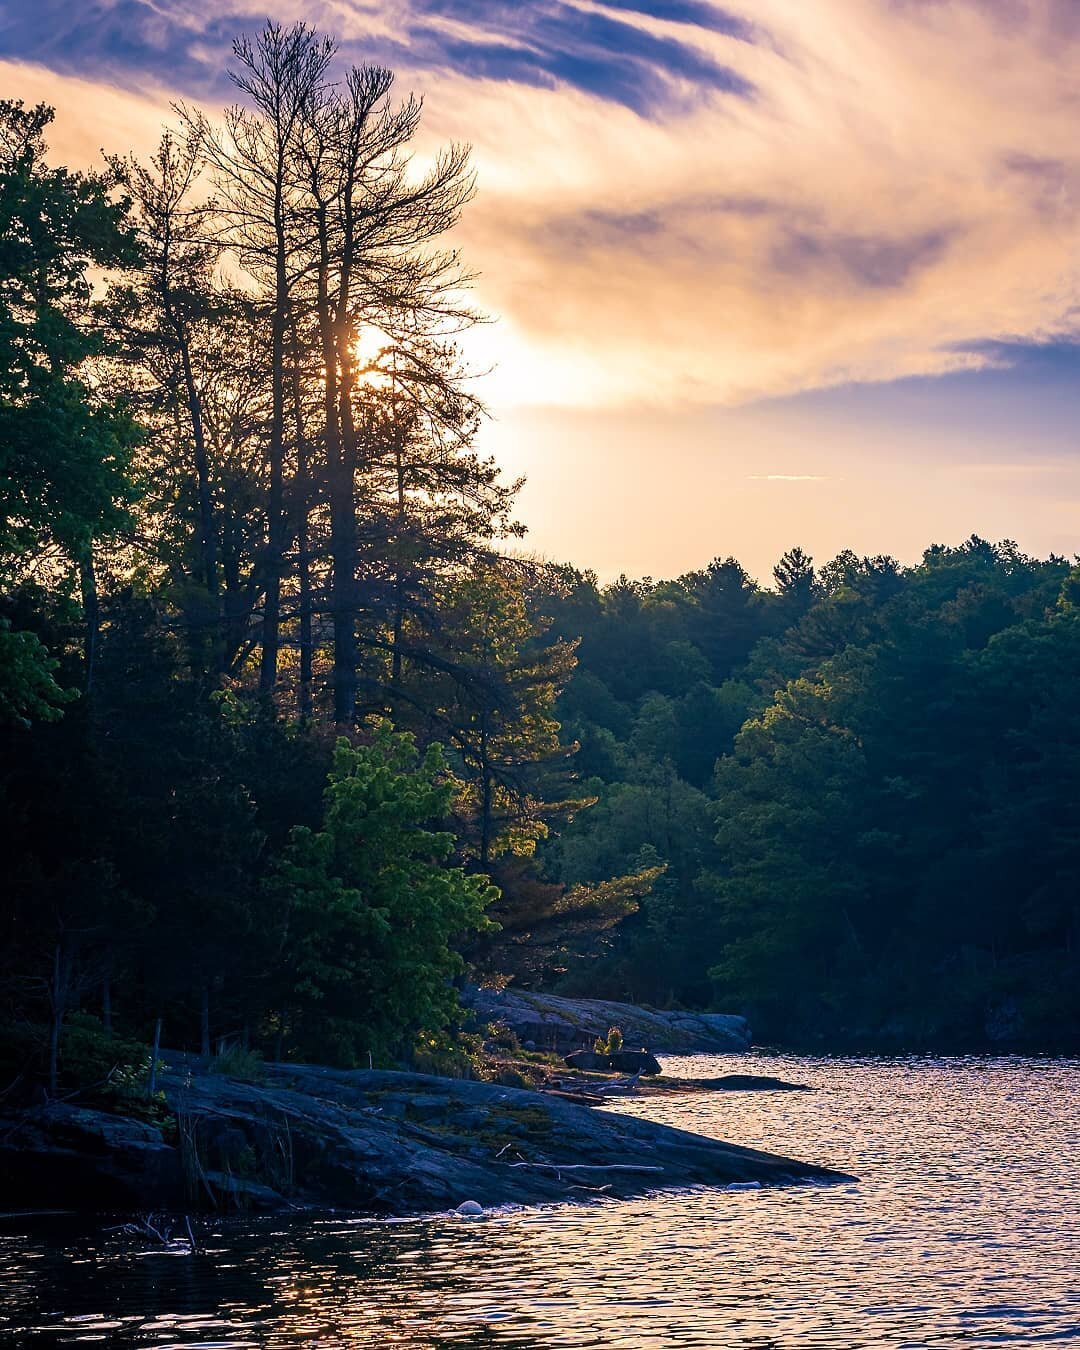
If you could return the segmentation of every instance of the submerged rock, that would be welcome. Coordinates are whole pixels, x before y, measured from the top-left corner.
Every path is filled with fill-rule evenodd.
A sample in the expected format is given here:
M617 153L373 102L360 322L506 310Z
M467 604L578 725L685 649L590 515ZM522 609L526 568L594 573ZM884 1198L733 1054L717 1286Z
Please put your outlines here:
M0 1190L7 1204L98 1210L233 1208L270 1211L299 1207L399 1214L448 1210L465 1195L482 1208L605 1195L619 1198L649 1189L757 1181L766 1184L849 1179L824 1167L729 1144L544 1094L471 1081L442 1079L418 1074L335 1070L313 1066L269 1065L258 1085L202 1072L175 1058L160 1080L177 1121L175 1143L151 1125L59 1103L0 1122Z
M726 1091L808 1091L812 1090L808 1085L790 1082L771 1076L740 1074L732 1074L710 1079L691 1080L692 1085L698 1088Z

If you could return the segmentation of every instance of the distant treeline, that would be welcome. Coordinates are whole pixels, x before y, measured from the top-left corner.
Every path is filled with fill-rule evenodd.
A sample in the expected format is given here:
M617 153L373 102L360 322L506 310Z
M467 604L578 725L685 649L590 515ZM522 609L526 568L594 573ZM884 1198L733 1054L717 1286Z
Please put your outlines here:
M639 911L619 928L610 954L585 968L568 964L561 980L566 991L747 1011L759 1036L811 1047L1076 1049L1080 1029L1080 573L1061 557L1041 561L974 537L958 548L930 547L917 567L844 553L819 570L796 548L776 566L774 590L762 591L731 558L668 583L626 581L598 590L593 577L569 574L570 594L551 603L556 633L579 635L578 666L556 709L566 735L581 742L576 764L598 804L541 849L544 868L561 883L587 883L621 869L667 866Z
M240 104L214 123L184 112L149 163L115 157L102 173L73 173L48 161L49 109L0 102L0 1082L63 1088L110 1070L124 1036L209 1051L224 1044L347 1063L449 1063L462 1052L454 981L463 976L750 1012L760 1033L808 1043L1052 1047L1076 1042L1079 744L1072 723L1078 583L1065 560L1031 561L1010 545L932 549L918 568L844 555L819 570L793 549L763 591L730 559L670 583L615 583L512 555L514 489L472 448L482 414L456 345L471 322L466 273L443 239L473 192L466 151L453 146L418 173L409 158L420 106L395 100L386 70L333 71L333 47L307 28L270 26L233 49Z

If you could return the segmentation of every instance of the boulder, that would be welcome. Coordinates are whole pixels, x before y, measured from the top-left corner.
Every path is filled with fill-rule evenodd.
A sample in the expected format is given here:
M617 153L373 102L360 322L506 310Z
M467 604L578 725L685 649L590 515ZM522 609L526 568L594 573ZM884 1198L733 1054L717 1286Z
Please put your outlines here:
M589 1050L578 1050L564 1056L564 1063L572 1069L589 1072L609 1072L611 1067L609 1057Z
M654 1076L662 1073L661 1065L648 1050L635 1051L623 1049L610 1053L607 1057L613 1070L620 1073Z
M646 1050L635 1051L623 1049L606 1054L586 1050L574 1051L564 1057L564 1064L573 1069L590 1072L616 1072L626 1074L642 1074L646 1076L655 1076L662 1072L661 1066L652 1054Z

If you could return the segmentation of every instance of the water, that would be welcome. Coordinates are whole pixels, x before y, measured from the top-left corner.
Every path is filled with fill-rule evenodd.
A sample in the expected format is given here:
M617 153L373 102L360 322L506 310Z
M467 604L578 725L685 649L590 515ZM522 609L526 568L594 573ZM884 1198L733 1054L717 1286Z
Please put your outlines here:
M619 1109L858 1173L859 1185L731 1193L699 1191L495 1215L476 1222L447 1217L404 1222L320 1221L223 1223L206 1227L204 1250L192 1256L64 1222L0 1222L0 1344L29 1347L90 1346L295 1350L299 1347L622 1347L784 1350L1080 1344L1080 1061L1018 1059L876 1060L714 1056L664 1061L670 1071L699 1076L752 1070L810 1083L815 1093L711 1095L619 1102Z

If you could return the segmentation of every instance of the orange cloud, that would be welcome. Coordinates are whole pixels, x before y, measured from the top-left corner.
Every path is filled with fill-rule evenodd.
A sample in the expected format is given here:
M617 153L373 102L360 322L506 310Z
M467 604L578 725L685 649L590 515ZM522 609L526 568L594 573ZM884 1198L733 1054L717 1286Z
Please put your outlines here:
M1072 128L1080 89L1077 32L1052 0L1020 6L922 0L727 0L755 40L619 11L620 18L662 39L675 31L754 90L750 97L693 89L671 109L646 116L584 89L466 77L444 67L404 69L401 84L427 95L425 145L454 137L474 143L481 193L459 230L464 255L482 272L478 299L502 321L474 339L476 365L500 364L487 389L494 405L619 406L629 403L734 403L836 383L939 373L987 362L974 344L992 338L1035 340L1070 330L1080 293L1076 242L1080 154ZM168 112L169 90L152 86L135 93L7 62L1 72L10 91L58 103L57 153L85 160L106 147L148 149ZM338 2L321 17L348 38L389 33L406 5ZM580 0L581 10L612 12L607 5ZM279 4L286 19L301 7Z

